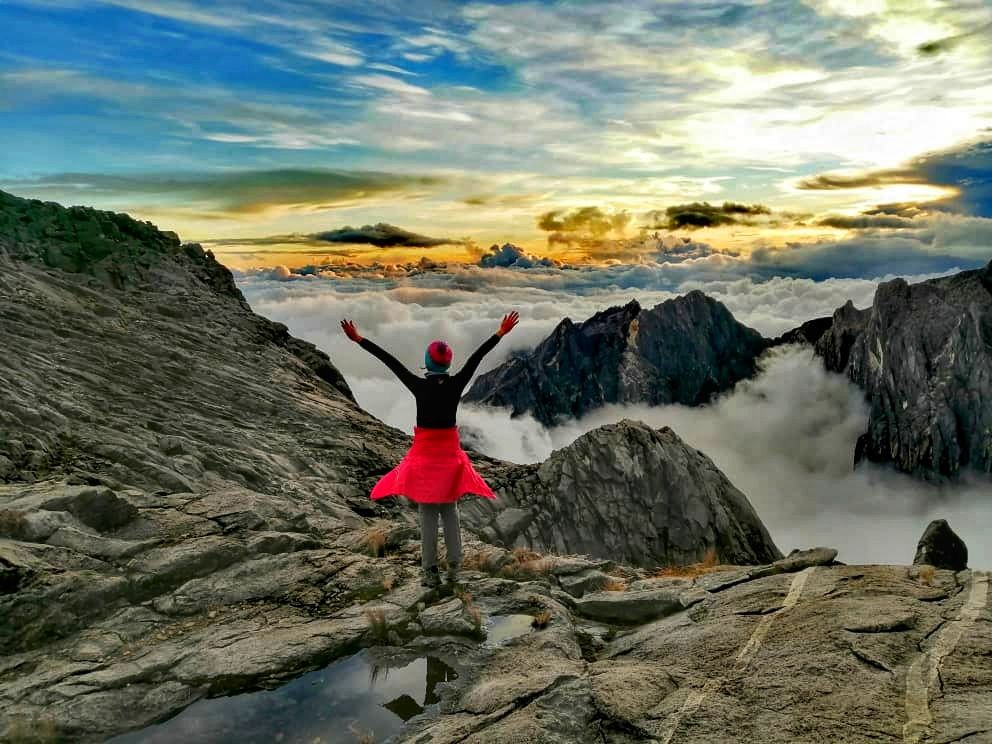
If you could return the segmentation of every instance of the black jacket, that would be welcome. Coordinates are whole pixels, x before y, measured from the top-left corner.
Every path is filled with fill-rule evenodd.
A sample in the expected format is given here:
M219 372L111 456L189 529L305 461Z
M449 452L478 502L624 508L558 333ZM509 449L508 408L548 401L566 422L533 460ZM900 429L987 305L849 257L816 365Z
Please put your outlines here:
M456 412L464 389L470 381L484 356L496 346L500 339L499 335L493 333L469 358L461 369L454 375L445 374L420 377L409 370L393 356L370 340L364 338L359 342L362 347L382 361L415 396L417 404L417 414L416 425L422 428L450 428L455 426Z

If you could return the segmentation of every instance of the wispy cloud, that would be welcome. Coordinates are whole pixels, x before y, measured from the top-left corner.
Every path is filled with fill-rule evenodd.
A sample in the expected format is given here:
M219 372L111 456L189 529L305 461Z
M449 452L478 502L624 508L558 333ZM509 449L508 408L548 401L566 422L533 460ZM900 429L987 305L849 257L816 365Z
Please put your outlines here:
M298 212L319 211L404 194L422 194L438 187L443 180L433 176L416 176L374 172L356 172L321 170L282 169L276 170L234 171L206 174L161 174L121 175L66 173L25 180L3 182L3 188L22 194L42 198L50 198L56 194L72 194L71 202L81 199L88 203L107 205L140 205L146 210L155 210L157 204L162 212L189 213L218 218L246 217L287 211Z

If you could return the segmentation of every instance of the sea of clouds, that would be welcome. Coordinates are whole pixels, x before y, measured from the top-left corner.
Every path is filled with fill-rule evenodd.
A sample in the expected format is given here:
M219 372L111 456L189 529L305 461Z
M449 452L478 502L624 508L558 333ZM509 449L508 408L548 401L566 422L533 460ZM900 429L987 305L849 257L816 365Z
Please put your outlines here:
M827 544L841 550L839 559L851 563L909 563L923 529L932 518L946 518L967 543L975 566L992 568L992 503L986 483L935 488L884 468L852 467L854 443L866 427L867 413L860 391L841 376L827 373L809 349L789 347L768 353L759 374L707 407L608 406L562 426L547 428L529 417L512 418L503 410L462 405L458 423L476 450L514 462L537 462L597 426L627 418L673 428L684 440L705 452L750 499L781 550ZM739 320L768 336L776 336L804 321L827 315L850 299L858 307L869 306L879 279L717 278L675 276L664 266L625 265L568 270L461 267L389 278L363 275L313 276L291 281L263 272L240 276L239 284L254 309L322 348L346 377L360 405L390 425L411 433L416 412L412 397L377 360L347 340L337 324L341 318L354 319L361 333L384 346L415 371L423 364L423 350L434 337L447 340L455 350L454 367L497 328L502 315L512 309L521 313L521 323L485 360L479 371L491 369L517 350L532 348L566 316L578 322L605 308L637 299L646 308L697 287L725 304Z

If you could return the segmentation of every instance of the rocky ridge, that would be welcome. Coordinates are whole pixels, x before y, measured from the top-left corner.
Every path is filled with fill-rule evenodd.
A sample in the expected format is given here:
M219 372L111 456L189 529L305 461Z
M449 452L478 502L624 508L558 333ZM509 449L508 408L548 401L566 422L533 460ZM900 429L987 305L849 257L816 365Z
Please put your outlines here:
M38 715L49 715L61 737L90 739L149 722L194 701L203 679L203 694L235 690L293 674L372 641L367 602L396 588L386 612L406 613L420 594L410 560L391 566L375 556L398 549L416 533L414 512L398 499L374 504L366 497L373 483L403 455L410 439L357 408L346 384L325 354L250 310L227 271L210 253L124 216L2 196L0 200L0 378L0 597L2 661L0 665L0 737ZM569 549L570 535L513 533L508 499L497 509L466 510L465 527L476 533L501 534L509 544L538 546L546 538ZM476 464L499 492L508 491L531 470L475 455ZM236 638L248 646L277 644L270 658L246 658L244 669L228 664L227 651ZM554 477L513 492L549 502L560 489ZM181 678L170 675L188 648L198 649L199 670ZM646 462L638 477L655 490L643 494L644 504L660 496L654 463ZM102 672L81 682L73 677L84 667L95 672L123 659L125 678ZM675 563L682 555L655 550L657 563ZM775 548L744 546L740 561ZM603 458L626 437L641 434L620 430Z
M992 474L992 261L985 268L913 284L899 278L879 285L871 308L858 311L850 302L835 312L830 329L819 338L815 348L829 369L846 375L863 390L870 406L868 429L858 442L854 459L893 464L897 469L928 480L948 480L967 474Z
M514 417L528 413L547 426L568 418L575 418L606 403L627 403L700 405L756 372L756 359L771 343L755 331L737 322L726 307L697 290L645 310L635 301L597 313L579 325L566 318L531 353L514 356L495 369L478 377L465 396L466 401L509 408Z

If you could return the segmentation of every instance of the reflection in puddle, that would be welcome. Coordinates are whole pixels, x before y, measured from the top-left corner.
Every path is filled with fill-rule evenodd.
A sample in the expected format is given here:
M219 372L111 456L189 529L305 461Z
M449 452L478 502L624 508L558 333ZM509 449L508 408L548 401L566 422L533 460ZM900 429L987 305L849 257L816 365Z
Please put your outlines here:
M164 723L112 739L108 744L157 744L223 742L235 741L239 744L309 744L318 740L324 744L357 741L352 730L373 733L376 742L382 742L398 732L405 722L439 700L436 688L439 683L458 678L453 669L435 657L419 657L402 666L386 667L376 665L366 650L298 678L276 689L198 701Z
M486 626L487 634L486 646L496 646L508 640L525 634L532 631L533 616L528 614L511 614L505 615L490 616Z

